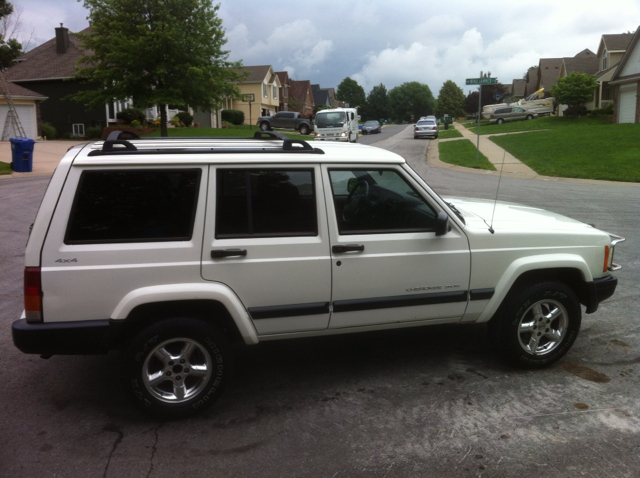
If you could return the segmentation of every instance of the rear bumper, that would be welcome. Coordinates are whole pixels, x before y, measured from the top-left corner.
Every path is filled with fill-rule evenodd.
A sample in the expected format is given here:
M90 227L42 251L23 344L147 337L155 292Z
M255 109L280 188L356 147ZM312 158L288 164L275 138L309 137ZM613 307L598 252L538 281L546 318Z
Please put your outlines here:
M47 323L29 323L23 318L12 323L12 335L14 344L21 352L29 354L54 355L87 355L107 353L111 348L119 323L114 321L105 320Z
M598 310L599 303L611 297L614 293L617 286L618 280L615 276L611 275L606 277L594 280L594 281L586 283L587 288L586 309L586 313L592 313Z

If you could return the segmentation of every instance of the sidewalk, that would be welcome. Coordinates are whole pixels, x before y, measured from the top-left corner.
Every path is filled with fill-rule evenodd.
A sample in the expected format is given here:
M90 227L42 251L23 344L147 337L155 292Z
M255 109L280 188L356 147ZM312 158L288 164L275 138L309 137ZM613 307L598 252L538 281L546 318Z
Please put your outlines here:
M52 175L59 162L64 155L72 146L88 142L89 141L73 141L36 141L34 145L33 160L33 171L24 173L14 172L8 175L0 175L0 181L4 178L12 178L42 176L48 176ZM12 159L11 143L8 141L0 141L0 162L11 163Z
M493 164L499 174L502 169L502 175L507 176L528 179L534 179L557 180L562 178L554 178L541 176L502 148L490 140L488 135L480 135L479 142L479 150ZM474 146L478 145L478 136L474 134L461 124L456 122L454 127L463 134L462 138L454 138L437 140L442 142L464 139L470 140ZM441 162L435 156L438 156L436 144L429 148L430 153L435 150L434 157L427 159L438 163L437 166L452 169L463 170L468 172L470 169ZM486 173L489 171L481 170L474 171ZM508 134L517 134L515 133L505 133Z

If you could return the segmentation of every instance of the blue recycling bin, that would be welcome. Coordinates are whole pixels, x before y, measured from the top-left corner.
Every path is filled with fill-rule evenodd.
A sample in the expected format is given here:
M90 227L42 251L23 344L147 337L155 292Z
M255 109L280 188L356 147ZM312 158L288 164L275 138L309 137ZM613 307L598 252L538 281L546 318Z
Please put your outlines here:
M16 172L32 172L33 166L33 153L35 141L28 138L10 138L12 153L12 169Z

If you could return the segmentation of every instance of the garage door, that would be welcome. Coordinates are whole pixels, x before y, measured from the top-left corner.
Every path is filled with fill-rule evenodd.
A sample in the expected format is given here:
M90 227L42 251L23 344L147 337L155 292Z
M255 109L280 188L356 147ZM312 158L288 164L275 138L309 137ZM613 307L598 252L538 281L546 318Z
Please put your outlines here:
M621 87L619 97L619 110L618 123L635 123L637 86L635 84L629 87Z
M37 139L37 127L35 106L31 105L16 105L16 112L25 131L26 137L33 139ZM6 105L0 105L0 135L4 128L8 111L8 106ZM18 133L12 126L9 130L9 137L17 137Z

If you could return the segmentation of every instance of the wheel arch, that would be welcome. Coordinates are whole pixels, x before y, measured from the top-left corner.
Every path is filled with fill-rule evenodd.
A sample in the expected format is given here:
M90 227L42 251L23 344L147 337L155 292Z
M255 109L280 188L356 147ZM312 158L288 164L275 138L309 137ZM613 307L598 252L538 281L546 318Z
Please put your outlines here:
M574 291L582 304L586 304L588 300L588 293L587 282L592 280L591 272L583 258L564 255L560 257L551 255L542 257L534 256L515 261L505 272L499 281L494 295L478 318L476 322L486 322L493 318L506 298L514 291L526 284L545 281L554 281L564 283Z
M159 320L174 317L191 317L203 320L215 321L227 334L231 342L241 341L247 344L254 344L258 342L258 336L248 313L238 298L230 289L220 284L181 284L174 287L165 285L143 288L131 292L121 300L111 316L112 321L121 323L116 341L120 343L144 328Z

